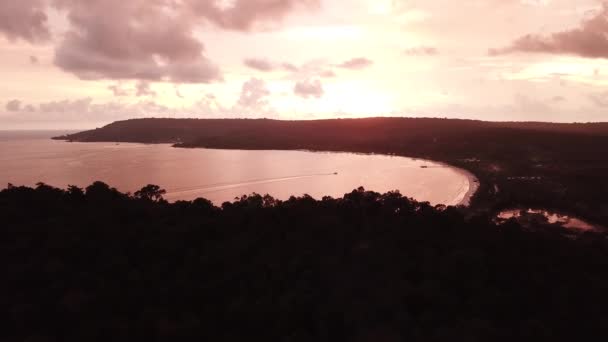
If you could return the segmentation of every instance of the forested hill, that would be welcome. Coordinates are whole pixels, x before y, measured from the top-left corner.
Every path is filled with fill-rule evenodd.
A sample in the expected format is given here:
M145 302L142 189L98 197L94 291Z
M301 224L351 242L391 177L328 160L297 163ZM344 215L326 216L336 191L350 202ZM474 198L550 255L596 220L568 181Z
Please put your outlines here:
M40 183L35 189L14 186L0 191L0 233L0 265L4 277L0 285L5 329L0 329L0 341L251 341L357 341L366 342L399 341L607 341L608 246L605 234L589 232L576 236L536 218L532 232L511 221L499 226L483 215L466 219L457 208L434 207L408 199L397 193L379 194L358 189L337 199L327 198L317 201L307 196L280 201L254 194L216 208L206 199L168 203L161 199L162 190L152 184L129 196L97 181L85 189L74 187L62 191Z
M608 136L608 123L566 124L531 122L526 123L514 122L489 122L468 120L417 118L366 118L364 119L344 119L305 121L283 121L263 119L138 119L115 122L104 127L61 137L61 139L90 142L101 141L156 143L178 143L190 147L213 147L255 149L293 148L332 150L338 149L351 150L375 150L403 152L404 147L418 146L407 152L419 155L422 141L434 143L425 146L425 150L430 150L434 146L440 146L443 141L452 142L459 139L464 144L474 143L491 136L517 137L538 134L548 135L563 134L575 134Z

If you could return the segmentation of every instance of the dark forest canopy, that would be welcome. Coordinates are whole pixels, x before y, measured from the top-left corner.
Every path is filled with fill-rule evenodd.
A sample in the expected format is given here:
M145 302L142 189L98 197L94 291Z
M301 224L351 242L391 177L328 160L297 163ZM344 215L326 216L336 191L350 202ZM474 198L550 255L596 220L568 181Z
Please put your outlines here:
M523 229L514 220L498 226L486 215L467 215L464 208L433 207L404 197L395 192L380 194L359 189L338 199L299 197L283 201L255 194L218 207L203 199L170 203L163 200L161 187L147 186L133 195L123 194L99 181L84 189L73 187L63 190L40 184L35 188L11 187L0 191L2 289L0 296L5 326L0 333L1 341L95 341L172 340L194 337L210 341L264 340L269 341L542 341L605 340L608 336L608 245L604 233L569 234L564 229L538 221L532 230Z
M574 124L531 122L490 122L467 120L419 118L368 118L307 121L282 121L262 119L139 119L115 122L102 128L66 136L59 138L76 141L110 141L156 143L173 143L178 147L193 147L247 149L300 149L394 154L398 155L438 160L470 170L480 179L481 186L472 203L473 208L483 211L495 212L505 208L520 207L545 208L581 217L604 226L608 226L608 177L608 123L580 123Z

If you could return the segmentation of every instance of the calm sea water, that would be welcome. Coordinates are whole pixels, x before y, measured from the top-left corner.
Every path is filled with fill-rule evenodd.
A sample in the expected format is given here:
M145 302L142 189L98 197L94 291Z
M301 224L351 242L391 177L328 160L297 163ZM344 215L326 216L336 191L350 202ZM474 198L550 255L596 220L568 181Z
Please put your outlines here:
M463 171L427 161L398 157L344 153L326 153L295 151L256 151L174 148L166 144L154 145L117 143L73 143L49 140L50 137L65 132L0 132L0 188L8 184L34 186L38 181L64 188L69 185L86 186L97 180L103 181L120 190L133 192L148 184L156 184L167 190L166 200L190 200L202 196L218 204L251 193L269 194L276 198L286 199L293 195L308 194L318 199L324 196L340 197L360 186L379 192L398 190L403 194L418 200L451 205L466 203L468 194L475 185Z

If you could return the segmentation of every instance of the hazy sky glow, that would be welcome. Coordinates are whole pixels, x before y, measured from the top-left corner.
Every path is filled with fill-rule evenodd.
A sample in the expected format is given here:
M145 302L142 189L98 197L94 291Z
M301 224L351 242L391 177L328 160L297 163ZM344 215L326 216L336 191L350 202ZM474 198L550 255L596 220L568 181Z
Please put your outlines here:
M140 117L255 118L304 119L373 116L423 116L480 119L485 120L608 121L608 5L599 0L179 0L0 0L0 129L27 128L91 128L121 119Z

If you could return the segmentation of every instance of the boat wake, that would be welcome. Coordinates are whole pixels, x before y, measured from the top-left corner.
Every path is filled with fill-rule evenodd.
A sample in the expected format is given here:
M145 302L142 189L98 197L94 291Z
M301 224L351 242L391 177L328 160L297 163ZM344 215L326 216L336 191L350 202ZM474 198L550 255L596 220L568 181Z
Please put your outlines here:
M271 183L281 182L299 179L328 176L333 176L339 174L336 172L332 173L324 173L301 175L279 177L249 180L235 183L226 182L177 188L167 189L165 197L169 198L191 193L197 193L204 194L216 192L253 185Z

